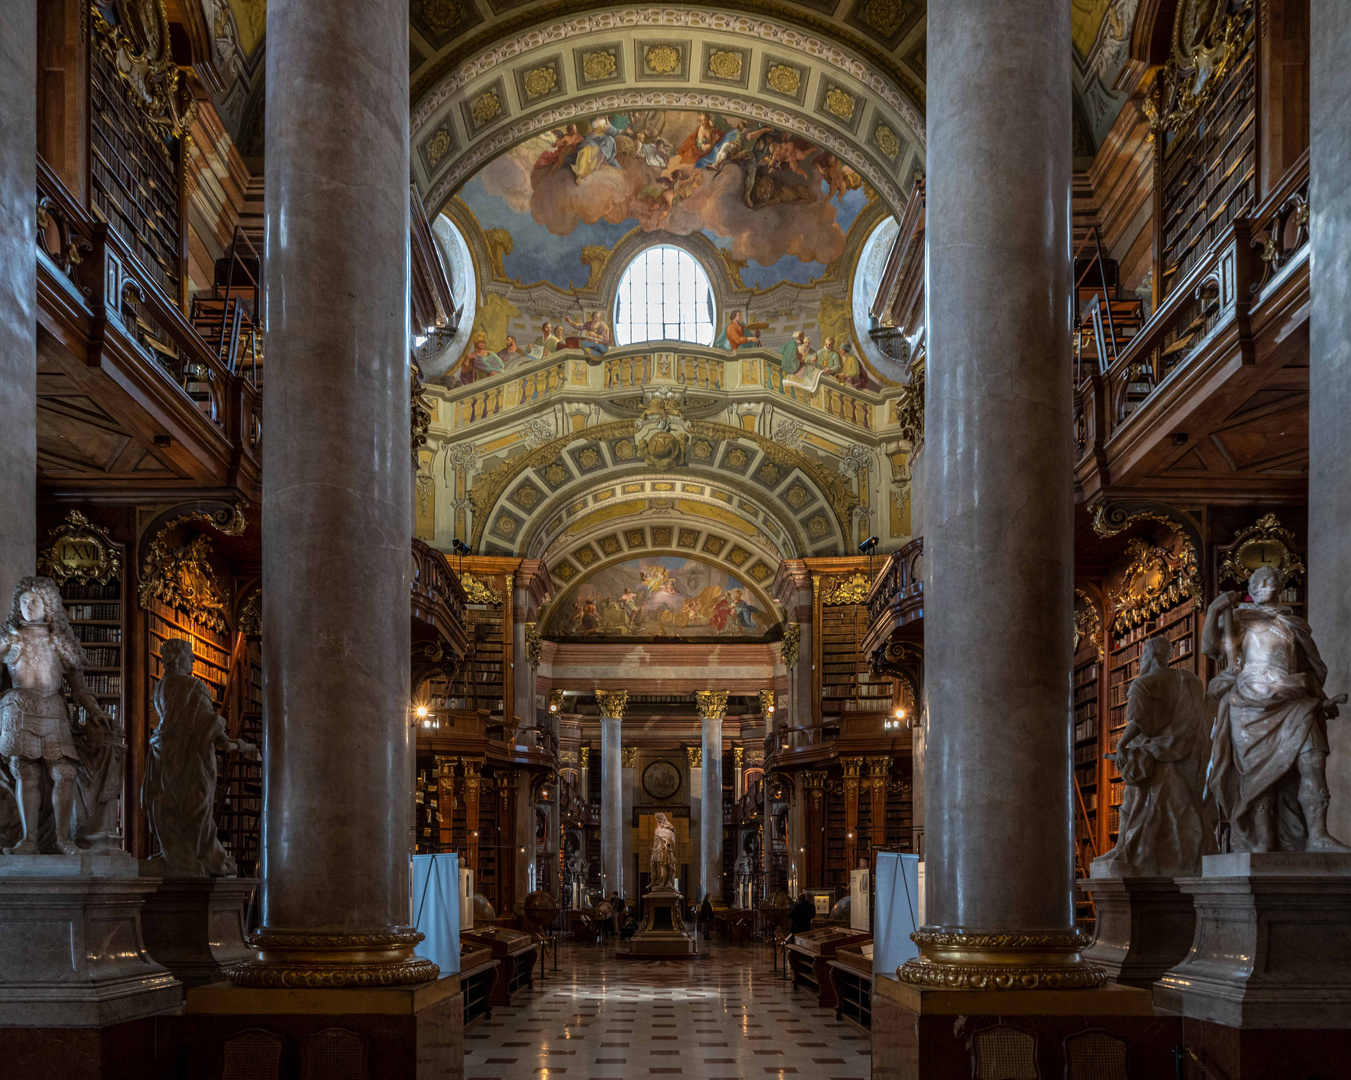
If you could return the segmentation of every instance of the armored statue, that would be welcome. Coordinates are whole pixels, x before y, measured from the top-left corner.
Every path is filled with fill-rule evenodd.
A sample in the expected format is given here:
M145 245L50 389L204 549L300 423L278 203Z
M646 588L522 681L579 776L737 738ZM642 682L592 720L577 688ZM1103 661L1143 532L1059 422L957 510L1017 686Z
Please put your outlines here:
M1127 725L1113 755L1124 782L1118 842L1113 849L1093 862L1095 874L1105 871L1111 876L1168 877L1199 873L1207 833L1203 810L1204 767L1208 754L1204 683L1193 673L1169 668L1172 644L1165 636L1148 639L1141 648L1140 673L1130 686L1127 703Z
M753 875L752 859L749 853L743 850L737 857L734 864L734 883L737 888L751 882Z
M162 653L164 673L154 691L153 703L160 722L150 738L140 801L162 852L156 859L166 877L232 877L237 873L236 863L219 842L214 812L217 783L217 749L237 752L252 760L260 760L258 749L248 742L227 737L225 719L217 714L208 688L192 674L194 658L191 641L171 639L164 642Z
M106 841L116 825L110 825L121 789L124 746L120 729L102 710L83 680L85 654L67 619L58 587L49 577L25 577L15 589L9 620L0 627L0 653L13 686L0 697L0 758L9 769L0 781L12 791L19 811L20 837L3 851L10 856L54 851L64 854L80 854L77 836L97 836ZM83 730L76 730L62 690L63 678L88 718ZM51 781L50 811L43 803L44 773Z
M1329 799L1325 765L1329 750L1326 723L1347 699L1345 693L1329 700L1323 688L1327 670L1305 620L1294 615L1288 607L1271 603L1282 585L1279 573L1268 565L1255 570L1248 581L1249 604L1236 591L1219 594L1209 607L1202 635L1202 650L1225 665L1208 690L1220 703L1214 727L1207 785L1229 825L1232 850L1258 852L1277 851L1344 852L1351 850L1328 833L1326 823Z
M678 869L675 847L675 831L666 815L660 812L655 815L655 824L652 849L650 858L651 892L674 890Z

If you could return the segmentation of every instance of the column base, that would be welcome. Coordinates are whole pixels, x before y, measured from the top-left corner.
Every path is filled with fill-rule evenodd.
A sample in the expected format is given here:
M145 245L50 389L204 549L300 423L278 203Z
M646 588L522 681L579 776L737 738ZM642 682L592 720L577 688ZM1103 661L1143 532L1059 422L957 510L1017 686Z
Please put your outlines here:
M105 854L7 856L0 860L0 1027L35 1028L104 1027L138 1019L178 1006L183 1000L182 986L146 953L140 921L144 899L156 889L156 881L139 877L135 858L125 853Z
M1191 946L1195 927L1195 909L1190 896L1184 893L1172 878L1092 877L1079 882L1080 887L1091 893L1096 909L1096 930L1093 942L1084 952L1084 958L1102 967L1111 982L1148 989L1171 968L1186 956Z
M259 989L329 989L410 986L436 980L440 969L431 961L413 954L423 935L412 928L397 928L387 932L357 934L263 928L247 939L249 947L257 952L257 957L230 968L226 974L235 986Z
M254 878L159 878L155 891L147 896L140 920L147 952L187 988L224 981L228 969L255 958L256 954L246 943L246 906L259 881ZM153 864L141 863L141 871L153 870Z
M463 998L457 974L418 986L363 989L252 989L221 983L189 990L183 1014L162 1026L159 1060L162 1066L184 1066L191 1075L211 1076L232 1075L225 1063L251 1061L251 1077L324 1076L325 1061L358 1059L364 1066L353 1073L386 1080L463 1080Z
M1081 956L1091 939L1074 931L1057 931L1021 933L952 931L928 925L911 936L919 948L919 956L905 962L898 974L900 981L916 986L949 990L1063 990L1099 988L1107 979L1103 970Z
M1020 1075L1050 1077L1080 1075L1068 1065L1093 1061L1107 1075L1162 1077L1173 1075L1173 1049L1181 1040L1181 1018L1155 1015L1148 990L1111 984L1092 990L958 990L918 987L881 974L874 979L872 997L872 1080L965 1080L978 1075ZM1103 1066L1120 1061L1117 1072ZM1004 1072L993 1072L991 1065L1003 1066Z
M1351 1029L1351 968L1345 961L1351 953L1351 854L1271 852L1230 854L1204 857L1201 877L1178 879L1182 891L1192 897L1196 911L1196 930L1190 954L1160 979L1155 989L1155 1002L1188 1018L1241 1029Z

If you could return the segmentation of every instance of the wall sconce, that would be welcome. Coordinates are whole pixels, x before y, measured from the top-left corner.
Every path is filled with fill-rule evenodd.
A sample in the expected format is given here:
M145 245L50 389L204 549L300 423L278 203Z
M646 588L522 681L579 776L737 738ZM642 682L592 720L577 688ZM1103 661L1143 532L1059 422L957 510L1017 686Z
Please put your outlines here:
M548 710L551 715L557 715L561 710L564 700L564 696L565 692L561 690L550 690L548 696Z
M420 727L424 729L433 730L439 729L439 719L424 703L414 706L413 712L414 716L413 723L414 728Z
M897 730L901 728L910 726L906 719L906 710L903 708L896 708L893 718L884 719L884 730Z

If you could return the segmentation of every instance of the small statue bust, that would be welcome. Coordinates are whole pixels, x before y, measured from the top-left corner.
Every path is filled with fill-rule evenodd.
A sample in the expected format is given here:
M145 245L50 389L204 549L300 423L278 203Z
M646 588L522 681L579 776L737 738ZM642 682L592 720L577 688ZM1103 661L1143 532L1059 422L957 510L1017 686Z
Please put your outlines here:
M1253 572L1248 583L1249 604L1236 592L1220 593L1209 607L1202 635L1202 650L1225 666L1210 684L1209 693L1220 702L1206 782L1230 828L1233 851L1347 852L1351 849L1330 835L1326 827L1329 798L1325 767L1329 750L1326 723L1348 699L1345 694L1329 699L1323 688L1327 669L1312 638L1310 625L1287 607L1271 603L1283 585L1277 569L1263 565Z
M651 884L650 892L674 890L678 870L675 849L675 831L666 815L660 812L655 815L653 842L650 860Z
M12 787L21 822L21 838L3 851L8 855L37 854L51 849L63 854L78 854L83 850L76 842L74 827L77 793L85 806L100 807L103 787L121 788L121 754L115 754L110 768L117 773L115 785L96 784L100 791L90 789L80 746L62 690L63 677L89 718L89 728L99 728L109 738L96 741L121 748L121 734L83 682L85 654L68 621L58 586L48 577L25 577L14 589L10 619L0 627L0 658L7 667L13 684L0 698L0 756L8 766L8 776L0 775L0 786ZM46 770L52 782L50 817L41 797L42 773Z
M190 641L171 639L164 642L162 656L164 674L155 689L152 702L161 721L150 737L141 801L162 853L154 861L167 877L228 877L237 874L236 863L219 842L214 812L217 783L216 748L242 753L248 760L261 760L253 744L227 737L225 719L217 714L207 687L192 674L194 658Z
M1093 862L1094 876L1169 877L1199 873L1207 831L1203 813L1203 775L1207 752L1204 683L1193 673L1169 668L1172 644L1165 636L1148 639L1141 648L1140 673L1130 686L1127 703L1127 725L1113 755L1124 784L1117 846Z

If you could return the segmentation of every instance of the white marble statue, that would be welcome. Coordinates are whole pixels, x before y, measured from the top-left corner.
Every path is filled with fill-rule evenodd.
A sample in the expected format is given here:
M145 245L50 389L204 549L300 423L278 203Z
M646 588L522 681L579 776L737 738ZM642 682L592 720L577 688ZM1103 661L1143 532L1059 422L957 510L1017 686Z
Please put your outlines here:
M84 682L85 654L70 626L57 585L48 577L26 577L15 588L9 620L0 627L0 653L13 685L0 698L0 757L8 768L0 783L13 792L19 819L18 840L3 849L7 855L35 854L52 851L72 855L85 851L76 838L95 835L104 840L115 833L116 801L121 791L124 744L118 725L105 714ZM63 678L88 717L84 731L76 731L62 689ZM42 796L44 771L51 780L50 808L44 805Z
M674 890L678 870L675 849L675 831L666 815L660 812L656 814L652 848L650 860L651 884L650 891Z
M150 737L141 797L142 805L162 853L152 862L161 863L165 877L233 877L237 872L236 863L219 842L214 812L217 783L217 748L241 753L248 759L259 760L258 750L249 742L227 738L225 719L217 714L208 688L192 674L194 660L191 642L177 639L165 640L162 653L164 673L154 691L153 704L161 721Z
M1236 592L1221 593L1208 608L1202 636L1202 650L1225 665L1208 690L1219 702L1206 781L1229 825L1232 850L1253 852L1282 851L1346 852L1351 850L1328 833L1326 824L1329 796L1325 768L1329 747L1325 723L1347 699L1345 694L1329 700L1323 686L1327 670L1306 621L1272 602L1282 585L1277 570L1265 565L1253 572L1248 583L1249 604Z
M1169 668L1172 644L1166 637L1154 637L1142 644L1139 676L1131 683L1127 703L1127 726L1118 743L1114 758L1124 783L1117 845L1092 863L1094 876L1171 877L1199 873L1208 830L1203 813L1204 771L1208 753L1204 684L1194 673Z

